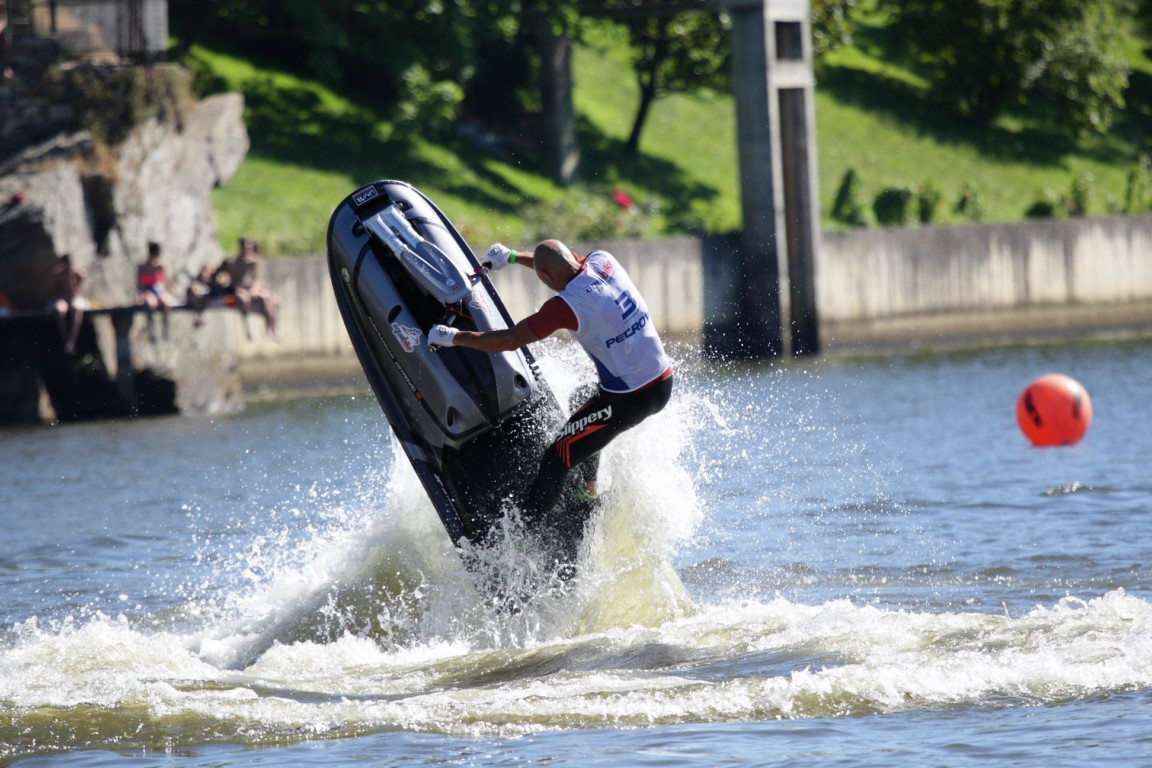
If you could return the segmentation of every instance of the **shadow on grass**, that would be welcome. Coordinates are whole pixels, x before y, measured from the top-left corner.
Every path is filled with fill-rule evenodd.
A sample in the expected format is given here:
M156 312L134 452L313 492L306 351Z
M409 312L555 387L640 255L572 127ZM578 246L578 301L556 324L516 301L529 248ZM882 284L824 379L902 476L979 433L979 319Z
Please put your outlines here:
M1132 157L1148 150L1148 138L1152 133L1152 77L1146 72L1135 70L1130 73L1128 86L1124 92L1125 108L1120 112L1107 137L1110 141L1102 142L1105 151L1097 150L1093 152L1094 157L1099 153L1100 159L1111 162L1124 161L1132 162Z
M625 152L625 140L608 137L596 129L589 120L581 117L578 122L578 133L581 145L580 177L593 184L619 180L639 186L659 196L663 215L671 232L701 234L692 207L717 201L721 195L720 190L690 178L681 167L665 159L640 154L632 156Z
M398 135L386 136L382 129L387 123L384 117L367 108L355 108L336 111L326 108L315 92L306 87L285 87L267 80L248 83L245 88L247 126L251 139L250 155L278 163L305 167L351 177L354 186L384 178L410 181L418 186L459 193L465 193L477 203L497 209L510 209L506 197L485 193L485 186L462 182L456 170L440 166L425 156L420 156L415 142ZM490 182L493 190L504 183L485 167L482 157L450 142L437 142L457 154L475 175Z
M884 115L905 125L919 134L945 144L969 146L990 159L1041 166L1062 166L1069 156L1076 155L1108 164L1123 164L1131 161L1143 148L1152 129L1152 77L1137 70L1132 71L1124 94L1125 106L1115 114L1115 121L1107 132L1075 138L1061 130L1063 117L1052 114L1040 103L1004 115L1022 126L1019 130L996 126L985 128L964 121L944 99L922 91L898 79L849 67L828 65L822 70L818 86L842 102ZM885 25L863 24L854 35L854 45L868 55L885 62L901 61L902 49L891 29Z
M919 135L946 145L967 145L987 158L1007 162L1020 162L1043 166L1058 166L1068 153L1076 151L1076 143L1064 136L1032 128L1013 131L997 126L981 128L963 122L936 100L924 97L910 85L891 78L849 67L825 66L819 79L818 87L839 101L885 117L891 121L902 124Z
M419 151L415 143L397 135L385 137L380 126L387 125L384 117L364 107L332 112L308 87L286 88L267 79L246 85L247 123L252 142L251 155L279 163L296 165L349 176L358 184L384 178L408 180L417 185L466 198L493 211L514 214L524 201L501 175L492 170L493 158L471 145L455 140L435 139L435 143L454 154L458 162L469 170L464 178L457 167L445 167ZM691 205L718 199L719 190L691 180L680 167L666 160L644 156L626 156L623 141L606 137L581 118L577 128L581 144L580 178L591 185L609 179L635 183L658 194L663 202L663 214L671 229L680 231L693 226ZM521 168L538 169L542 165L539 151L532 143L521 143L506 161Z

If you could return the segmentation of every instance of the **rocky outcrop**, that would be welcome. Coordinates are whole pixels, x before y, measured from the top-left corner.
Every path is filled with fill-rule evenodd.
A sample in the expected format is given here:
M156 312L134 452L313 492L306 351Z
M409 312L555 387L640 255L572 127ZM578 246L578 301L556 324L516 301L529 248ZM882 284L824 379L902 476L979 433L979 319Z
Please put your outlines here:
M173 279L222 258L210 192L233 176L248 150L248 137L242 121L243 101L239 94L220 94L203 100L190 109L182 127L152 117L134 128L123 142L112 149L99 147L85 131L65 134L24 150L0 167L0 288L19 309L41 309L50 298L47 278L58 257L66 252L86 275L82 291L96 305L115 306L134 302L135 266L144 258L149 240L161 243L167 272Z
M206 339L193 339L190 317L174 325L169 343L156 344L130 311L108 309L136 304L136 269L152 240L161 244L163 264L178 296L202 264L219 262L225 256L218 241L211 191L229 180L242 163L250 143L242 120L243 100L239 94L221 94L128 124L112 146L83 130L69 130L17 151L10 142L0 154L0 290L17 312L0 309L0 423L35 421L43 417L65 420L171 412L177 407L174 383L194 372L219 371L196 397L211 402L228 401L235 386L224 354ZM85 313L79 339L74 350L64 348L55 315L43 312L54 297L53 271L65 253L84 276L80 291L98 312Z
M18 309L31 310L43 308L51 298L51 271L59 255L72 252L78 265L88 265L94 258L89 210L77 161L91 150L91 144L82 137L70 136L43 148L46 154L71 156L66 160L20 170L0 180L0 275L0 289Z

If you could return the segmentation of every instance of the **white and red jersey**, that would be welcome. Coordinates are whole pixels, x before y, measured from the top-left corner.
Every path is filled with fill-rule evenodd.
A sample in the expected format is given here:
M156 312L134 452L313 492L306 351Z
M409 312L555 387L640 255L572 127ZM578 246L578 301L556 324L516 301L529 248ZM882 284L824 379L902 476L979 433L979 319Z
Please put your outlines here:
M620 393L635 391L669 373L670 363L650 316L646 303L627 273L615 258L606 251L594 251L583 261L584 267L557 296L570 307L577 319L577 328L572 332L595 363L601 386L605 391Z

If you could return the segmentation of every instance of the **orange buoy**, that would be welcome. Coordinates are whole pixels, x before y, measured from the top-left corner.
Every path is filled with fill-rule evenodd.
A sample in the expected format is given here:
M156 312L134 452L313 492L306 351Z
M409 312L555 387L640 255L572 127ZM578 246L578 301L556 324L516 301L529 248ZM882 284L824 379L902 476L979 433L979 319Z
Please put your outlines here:
M1016 417L1021 430L1034 446L1042 447L1075 444L1084 436L1092 421L1092 404L1087 392L1077 381L1063 374L1052 373L1041 376L1030 383L1021 394L1017 402Z

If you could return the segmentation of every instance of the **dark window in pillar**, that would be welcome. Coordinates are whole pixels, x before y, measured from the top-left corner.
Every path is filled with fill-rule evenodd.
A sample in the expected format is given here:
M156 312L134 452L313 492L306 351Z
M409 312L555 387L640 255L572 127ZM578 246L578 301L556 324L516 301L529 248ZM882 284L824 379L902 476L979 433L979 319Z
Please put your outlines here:
M774 23L775 33L776 56L777 60L803 60L802 23L797 21L778 21Z

